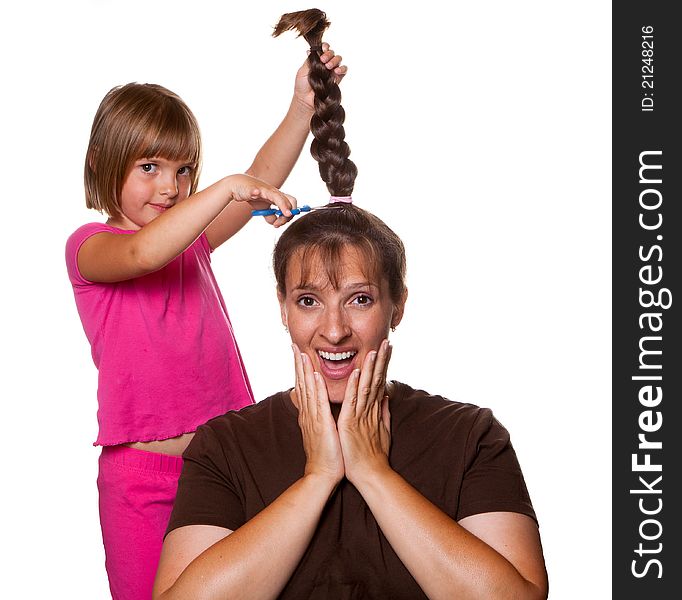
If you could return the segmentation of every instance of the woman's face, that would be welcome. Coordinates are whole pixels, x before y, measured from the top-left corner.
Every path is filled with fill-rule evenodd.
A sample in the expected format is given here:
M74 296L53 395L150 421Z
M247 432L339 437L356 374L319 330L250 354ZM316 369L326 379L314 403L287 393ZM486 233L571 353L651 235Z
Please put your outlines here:
M363 253L352 246L346 246L341 253L341 263L338 269L338 287L334 288L319 257L313 256L307 270L309 282L302 283L302 271L301 252L291 257L286 276L286 297L279 297L283 323L289 330L292 340L302 352L310 357L314 370L322 374L326 384L330 401L334 403L342 403L348 378L355 368L360 368L367 353L378 349L382 341L387 338L390 327L397 325L402 317L404 300L397 306L390 298L388 282L384 277L379 281L369 281L367 275L372 269L363 268L367 260Z

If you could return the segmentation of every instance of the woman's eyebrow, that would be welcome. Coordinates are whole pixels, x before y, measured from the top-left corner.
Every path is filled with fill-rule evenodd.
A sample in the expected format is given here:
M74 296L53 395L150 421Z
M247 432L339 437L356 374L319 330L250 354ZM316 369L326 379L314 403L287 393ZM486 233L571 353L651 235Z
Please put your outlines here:
M309 283L305 282L298 285L292 289L292 292L309 291L320 291L330 286L329 281L322 285L313 282ZM365 288L379 288L380 286L373 282L369 281L362 281L358 282L352 282L341 287L340 289L349 290Z
M350 283L347 285L343 287L346 289L365 288L367 287L378 288L379 286L373 282L369 281L364 281L360 282L356 282Z

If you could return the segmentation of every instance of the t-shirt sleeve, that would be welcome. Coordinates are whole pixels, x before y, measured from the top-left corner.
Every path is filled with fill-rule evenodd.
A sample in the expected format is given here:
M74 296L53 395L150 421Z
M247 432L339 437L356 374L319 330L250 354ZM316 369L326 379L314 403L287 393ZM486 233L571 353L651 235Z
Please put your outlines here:
M186 525L211 525L225 528L234 531L245 522L243 503L241 491L227 459L225 448L220 442L218 437L209 424L200 427L183 455L183 466L176 497L166 534L173 530Z
M461 489L457 520L476 514L500 511L522 513L537 521L521 470L507 430L496 420L489 409L480 409L469 434L465 452L465 471Z
M109 227L102 223L90 223L80 227L69 237L66 243L65 254L66 265L69 278L73 285L90 285L92 282L84 278L81 274L78 268L77 257L81 246L88 238L97 233L112 231Z
M206 252L209 257L209 261L210 260L210 256L213 252L215 250L211 247L209 242L205 230L199 237L200 243L202 247Z

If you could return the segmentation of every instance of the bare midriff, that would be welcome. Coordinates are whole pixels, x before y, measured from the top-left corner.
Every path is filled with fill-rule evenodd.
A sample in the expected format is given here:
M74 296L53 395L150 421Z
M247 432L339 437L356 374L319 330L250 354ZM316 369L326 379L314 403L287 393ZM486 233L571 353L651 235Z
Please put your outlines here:
M192 432L175 437L163 440L157 440L145 442L131 442L123 445L133 448L145 451L175 456L180 456L184 451L195 434Z

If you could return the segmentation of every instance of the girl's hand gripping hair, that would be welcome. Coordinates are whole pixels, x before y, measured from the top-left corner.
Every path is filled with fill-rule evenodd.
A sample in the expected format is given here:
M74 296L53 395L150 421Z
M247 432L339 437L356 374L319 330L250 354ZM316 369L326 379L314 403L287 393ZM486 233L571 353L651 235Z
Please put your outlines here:
M294 90L294 98L305 106L309 111L314 111L314 100L315 96L308 79L309 67L307 59L298 70L296 74ZM322 43L322 52L320 59L327 69L333 72L335 83L340 83L343 78L347 73L348 67L341 64L342 60L341 55L336 55L327 43Z

